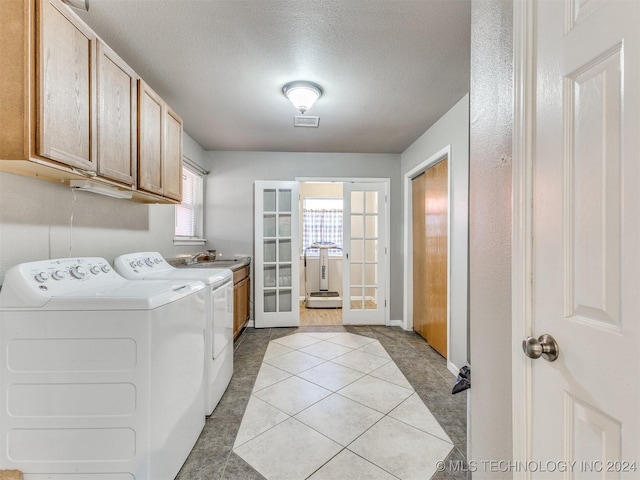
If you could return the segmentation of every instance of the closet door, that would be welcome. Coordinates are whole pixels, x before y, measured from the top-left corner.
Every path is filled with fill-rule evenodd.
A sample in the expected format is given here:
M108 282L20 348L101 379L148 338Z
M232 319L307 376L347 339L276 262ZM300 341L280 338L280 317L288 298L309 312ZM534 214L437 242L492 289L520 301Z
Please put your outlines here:
M343 226L344 240L343 269L343 324L385 324L387 303L386 280L387 259L386 230L386 215L387 207L384 183L345 183L343 192L344 196L344 217Z
M298 326L300 318L299 293L299 267L300 263L299 240L299 188L297 182L275 181L255 181L255 253L254 274L255 296L255 328L263 328L289 326Z
M431 167L412 181L413 223L413 273L413 320L414 330L426 339L431 346L446 359L448 354L448 265L448 160L444 159Z

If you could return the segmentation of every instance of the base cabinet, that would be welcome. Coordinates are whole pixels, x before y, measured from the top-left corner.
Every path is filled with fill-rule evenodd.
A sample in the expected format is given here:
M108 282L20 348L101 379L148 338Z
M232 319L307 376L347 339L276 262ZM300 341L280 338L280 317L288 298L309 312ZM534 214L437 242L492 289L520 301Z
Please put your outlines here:
M239 334L249 320L250 312L250 285L249 268L248 266L234 273L234 339Z

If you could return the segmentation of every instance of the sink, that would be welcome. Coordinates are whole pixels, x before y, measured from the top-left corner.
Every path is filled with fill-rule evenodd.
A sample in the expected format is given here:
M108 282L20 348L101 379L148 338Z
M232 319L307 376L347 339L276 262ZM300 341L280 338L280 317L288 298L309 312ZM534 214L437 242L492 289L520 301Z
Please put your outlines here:
M244 258L230 259L226 259L207 260L199 261L193 264L187 265L183 263L181 264L173 265L179 268L213 268L211 269L220 268L227 268L233 270L239 269L245 266L250 264L250 257L242 257Z

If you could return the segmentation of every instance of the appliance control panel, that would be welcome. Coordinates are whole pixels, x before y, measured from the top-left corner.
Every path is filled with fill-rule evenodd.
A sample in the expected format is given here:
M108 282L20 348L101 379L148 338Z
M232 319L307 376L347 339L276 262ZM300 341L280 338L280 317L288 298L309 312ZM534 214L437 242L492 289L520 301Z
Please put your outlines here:
M44 260L19 264L9 269L5 277L0 294L0 306L29 306L38 305L49 298L61 295L68 295L78 290L88 288L96 288L124 281L123 277L116 273L104 258L96 257L86 257L84 258L71 258Z
M156 273L174 270L174 267L167 262L159 252L138 252L120 256L114 260L114 267L124 277L130 279L144 279L149 273Z

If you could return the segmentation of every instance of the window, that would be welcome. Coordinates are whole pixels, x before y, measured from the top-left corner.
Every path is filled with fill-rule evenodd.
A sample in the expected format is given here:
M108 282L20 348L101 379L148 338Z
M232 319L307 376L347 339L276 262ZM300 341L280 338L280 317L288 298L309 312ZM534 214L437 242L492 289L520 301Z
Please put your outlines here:
M183 194L182 203L175 206L175 233L174 244L178 245L193 244L203 244L207 241L203 237L203 186L204 182L203 175L186 163L183 166L183 183L182 190Z
M303 227L302 243L303 253L306 251L307 256L319 256L319 250L311 248L307 250L313 242L332 242L337 244L338 248L329 249L329 254L333 256L341 256L343 243L343 202L342 198L308 198L304 198L302 223Z

